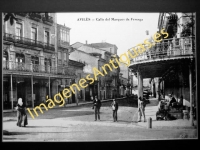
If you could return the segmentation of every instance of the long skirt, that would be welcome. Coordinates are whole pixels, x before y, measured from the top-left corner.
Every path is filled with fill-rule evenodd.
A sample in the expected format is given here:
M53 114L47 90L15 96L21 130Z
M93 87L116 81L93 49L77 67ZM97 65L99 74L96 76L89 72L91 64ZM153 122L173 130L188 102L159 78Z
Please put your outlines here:
M25 109L21 110L17 110L17 126L22 127L20 126L26 127L24 126L28 125L27 115L25 111Z

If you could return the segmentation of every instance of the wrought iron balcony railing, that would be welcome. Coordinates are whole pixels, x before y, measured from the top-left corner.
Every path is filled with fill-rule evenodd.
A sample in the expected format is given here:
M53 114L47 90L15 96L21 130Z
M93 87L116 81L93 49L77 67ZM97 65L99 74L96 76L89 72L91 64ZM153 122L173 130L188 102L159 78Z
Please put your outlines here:
M34 20L38 21L42 19L42 17L40 13L33 13L29 14L29 17Z
M194 50L193 52L194 46L194 37L184 37L180 38L174 38L170 39L162 40L162 42L154 44L156 45L154 46L149 49L146 46L146 51L140 54L136 57L131 59L131 62L138 62L140 61L153 59L157 58L172 57L188 55L194 55ZM131 52L133 56L134 56L134 52ZM135 48L137 50L138 50L136 46ZM193 43L192 41L193 39Z
M53 67L48 65L44 65L28 63L15 62L11 61L7 61L3 60L3 69L5 70L20 71L33 72L46 73L53 74L57 74L73 76L75 75L75 70L73 68L67 67L63 67L59 66L57 67Z
M25 17L27 14L28 13L16 13L17 15Z
M52 24L53 22L53 17L51 16L45 16L45 14L42 18L43 22L48 22Z
M59 66L57 68L57 73L60 74L64 75L68 75L72 76L75 75L75 72L74 68L67 67Z
M4 40L16 43L25 45L30 46L42 48L47 49L53 51L55 51L55 48L53 44L49 44L34 40L31 39L18 36L12 34L4 33L4 37L3 38Z

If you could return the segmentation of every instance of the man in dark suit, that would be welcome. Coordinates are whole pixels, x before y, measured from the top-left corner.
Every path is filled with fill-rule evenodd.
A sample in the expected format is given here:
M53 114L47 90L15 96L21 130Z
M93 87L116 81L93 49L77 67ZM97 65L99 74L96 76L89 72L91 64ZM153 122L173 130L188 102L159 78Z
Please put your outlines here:
M115 122L116 121L117 123L117 116L118 104L114 98L113 101L111 105L111 106L113 110L113 121Z
M98 117L99 122L100 120L100 112L101 102L97 97L96 95L95 98L93 102L95 113L95 122L97 119L97 115Z

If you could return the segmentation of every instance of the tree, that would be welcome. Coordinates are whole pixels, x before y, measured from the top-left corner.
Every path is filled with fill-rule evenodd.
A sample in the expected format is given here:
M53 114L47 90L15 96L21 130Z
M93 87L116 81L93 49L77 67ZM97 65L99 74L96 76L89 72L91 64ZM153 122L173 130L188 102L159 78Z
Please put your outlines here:
M15 21L17 21L16 14L14 13L4 13L4 22L9 21L10 21L10 24L13 25L15 19Z

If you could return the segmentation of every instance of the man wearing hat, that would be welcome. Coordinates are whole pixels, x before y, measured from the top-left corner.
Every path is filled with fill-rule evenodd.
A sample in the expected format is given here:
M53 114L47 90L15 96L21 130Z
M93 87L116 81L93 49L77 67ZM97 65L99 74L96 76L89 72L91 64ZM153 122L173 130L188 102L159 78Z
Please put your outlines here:
M100 120L100 112L101 102L97 97L96 95L95 98L93 102L93 106L95 111L95 121L97 121L97 115L98 117L99 122Z

